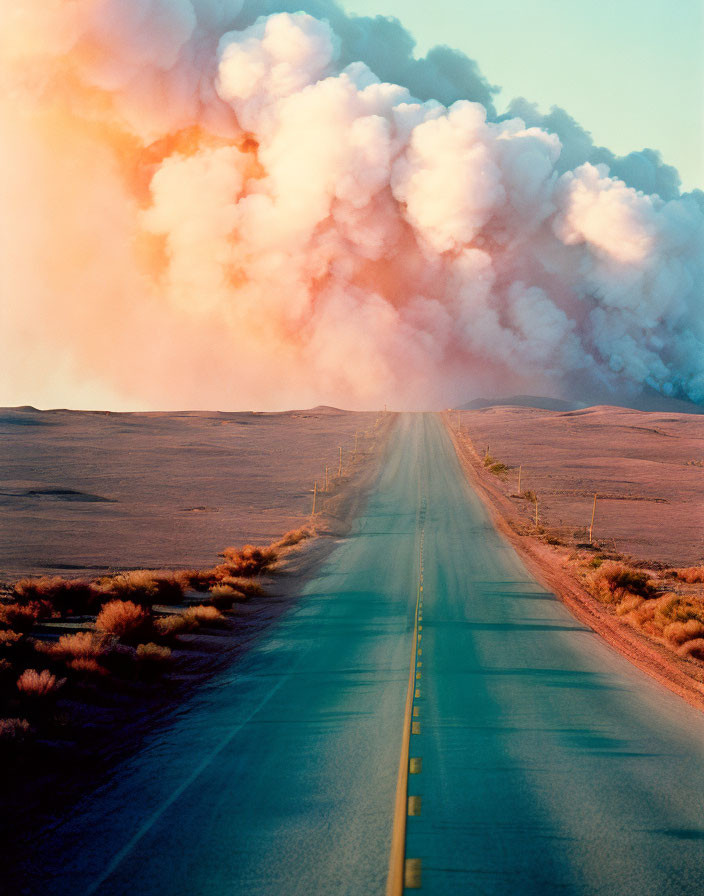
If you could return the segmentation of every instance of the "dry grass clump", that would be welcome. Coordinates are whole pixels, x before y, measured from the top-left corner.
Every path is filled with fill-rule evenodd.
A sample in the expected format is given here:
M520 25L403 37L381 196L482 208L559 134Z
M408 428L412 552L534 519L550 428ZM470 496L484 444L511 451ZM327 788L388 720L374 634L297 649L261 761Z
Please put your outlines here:
M524 499L532 503L536 503L537 499L537 496L535 492L531 490L524 490L520 496Z
M258 583L246 578L234 576L224 576L219 582L220 586L228 587L248 597L259 596L265 595L265 589Z
M171 665L172 659L172 654L169 648L152 642L141 644L137 647L136 656L139 669L142 675L146 677L156 677L162 674Z
M677 579L688 584L697 584L704 583L704 566L692 566L694 567L681 568L670 570L669 575L673 578Z
M678 649L679 656L684 656L704 661L704 638L697 638L684 642Z
M663 628L663 636L670 642L678 646L688 641L696 639L701 639L704 635L704 623L696 618L691 618L684 622L678 621L671 622Z
M8 629L6 630L0 630L0 649L14 647L19 642L22 637L21 633Z
M55 675L45 669L40 672L34 669L26 669L19 677L17 681L17 688L22 695L32 698L45 698L53 695L65 684L66 679L57 679Z
M64 635L60 637L57 644L51 645L49 651L52 655L66 660L83 659L97 659L106 652L106 640L104 636L91 632L79 632L74 634Z
M15 718L2 718L0 721L0 744L5 746L23 741L27 737L31 730L29 722L25 719Z
M225 558L226 563L222 565L228 566L228 575L250 578L268 571L277 559L277 552L274 546L262 548L251 545L246 545L240 549L231 547L224 550L221 555Z
M114 635L122 640L135 640L149 631L151 627L151 618L149 613L141 606L129 600L113 600L104 605L96 619L96 627L98 631Z
M225 617L215 606L198 605L189 608L182 614L185 619L194 621L198 625L207 625L220 626L226 623Z
M33 602L24 606L17 602L0 605L0 625L21 632L26 632L30 630L42 613L42 606L37 602Z
M216 569L204 570L199 570L193 569L180 571L175 574L182 585L183 589L193 589L199 591L207 591L211 586L217 582Z
M284 548L296 545L302 541L311 537L313 534L312 530L306 527L302 527L298 529L292 530L284 534L284 535L280 540L275 543L274 547Z
M236 601L246 600L247 596L245 593L227 584L214 585L210 590L210 602L216 607L220 609L230 609Z
M121 599L149 605L158 602L167 602L180 601L183 596L184 586L181 577L176 573L148 570L133 570L112 576L100 578L95 586L105 594L117 597Z
M27 578L14 583L13 594L19 603L27 605L32 602L45 602L56 612L61 615L82 615L94 613L100 605L101 596L91 583L80 580L71 580L58 576L53 577Z
M509 470L509 467L505 464L501 462L495 462L488 466L489 472L501 478L505 478L505 477Z
M181 634L189 633L195 630L198 626L197 620L190 616L184 614L179 613L166 616L156 617L154 625L157 634L163 638L167 639L171 639Z
M78 656L67 663L69 669L81 676L91 677L96 676L104 676L108 674L107 670L95 658Z
M655 592L646 573L634 569L616 561L606 561L600 565L592 577L591 581L593 590L598 599L606 603L618 603L624 598L631 595L638 595L645 598L653 597Z

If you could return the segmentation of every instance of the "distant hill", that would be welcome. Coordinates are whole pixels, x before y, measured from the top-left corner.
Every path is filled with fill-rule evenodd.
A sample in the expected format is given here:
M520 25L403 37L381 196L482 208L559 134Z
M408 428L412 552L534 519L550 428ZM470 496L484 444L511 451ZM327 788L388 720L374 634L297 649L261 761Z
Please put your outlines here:
M579 410L590 406L605 405L650 412L704 414L704 406L685 400L667 397L651 389L646 389L638 396L625 400L610 396L600 396L588 402L578 402L543 396L521 395L490 399L478 398L459 406L459 410L477 410L493 406L498 407L508 406L534 408L555 411L568 411Z
M525 395L514 396L494 399L478 398L459 406L459 410L476 410L488 407L499 406L529 407L546 410L563 411L577 410L583 408L584 404L548 397Z

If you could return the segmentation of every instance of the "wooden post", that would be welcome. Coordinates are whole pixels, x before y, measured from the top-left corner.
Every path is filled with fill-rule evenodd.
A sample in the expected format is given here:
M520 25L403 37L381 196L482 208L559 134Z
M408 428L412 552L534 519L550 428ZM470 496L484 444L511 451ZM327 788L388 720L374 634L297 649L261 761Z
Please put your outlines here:
M538 499L536 495L535 504L535 526L537 530L538 524Z
M519 465L518 482L518 494L520 497L521 491L521 481L522 465Z
M342 471L342 446L339 446L339 461L338 478L341 477Z
M595 493L594 497L592 514L591 519L589 530L589 544L592 545L592 535L595 513L597 498L597 493Z
M314 484L314 492L313 497L312 514L310 515L314 516L315 514L316 509L317 487L317 481L315 481Z

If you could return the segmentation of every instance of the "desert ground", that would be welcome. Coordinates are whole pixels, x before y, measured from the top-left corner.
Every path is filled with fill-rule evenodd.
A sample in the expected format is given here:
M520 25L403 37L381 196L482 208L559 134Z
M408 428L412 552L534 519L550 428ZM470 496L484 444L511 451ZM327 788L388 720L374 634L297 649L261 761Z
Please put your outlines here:
M0 432L3 442L0 471L0 579L52 574L81 576L128 568L201 567L214 564L218 551L231 544L272 542L285 532L301 525L311 512L313 483L323 484L327 464L331 482L339 467L339 445L342 449L345 468L353 457L356 432L360 440L375 422L376 414L320 409L282 413L100 413L60 410L0 409Z
M681 567L699 564L704 557L704 416L678 413L651 413L600 405L582 410L552 411L522 407L494 407L452 414L451 421L471 442L482 459L487 451L493 460L510 468L494 478L507 497L518 493L518 471L521 466L521 492L532 491L538 498L539 521L569 543L586 542L595 492L597 496L593 538L635 562ZM534 519L534 503L514 496L515 517L528 523Z

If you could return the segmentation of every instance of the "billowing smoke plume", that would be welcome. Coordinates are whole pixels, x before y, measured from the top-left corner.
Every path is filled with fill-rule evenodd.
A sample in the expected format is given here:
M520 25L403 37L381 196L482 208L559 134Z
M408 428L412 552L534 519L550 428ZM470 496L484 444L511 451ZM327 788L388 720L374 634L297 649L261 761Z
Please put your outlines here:
M24 0L1 13L4 230L2 239L3 347L9 400L121 406L279 407L324 402L355 406L428 406L500 389L608 396L649 387L704 403L704 205L701 192L680 196L677 174L649 149L620 159L601 148L561 109L544 116L523 99L497 119L491 87L467 57L443 47L414 60L412 40L396 21L349 18L329 0L282 0Z

